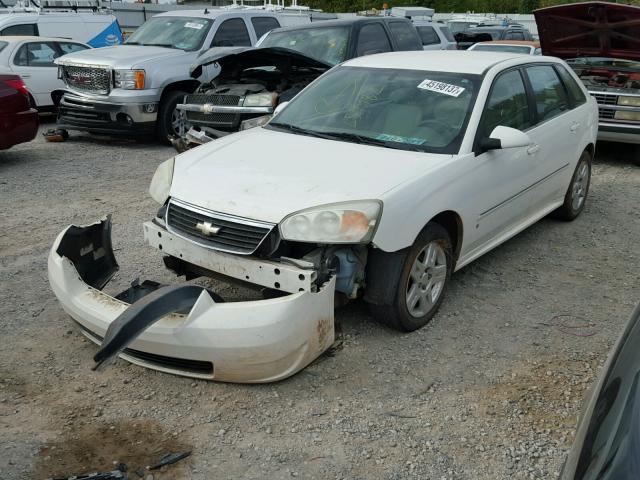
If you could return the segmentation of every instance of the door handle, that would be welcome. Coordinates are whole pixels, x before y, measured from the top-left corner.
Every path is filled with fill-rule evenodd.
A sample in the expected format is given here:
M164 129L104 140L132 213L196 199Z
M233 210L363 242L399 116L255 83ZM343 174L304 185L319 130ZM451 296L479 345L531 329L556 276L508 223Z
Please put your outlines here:
M570 129L571 132L576 132L579 128L581 123L575 122L571 124Z
M528 155L533 155L537 153L540 149L540 146L537 144L533 144L528 147L527 150L526 149Z
M31 74L21 74L20 77L23 78L30 78L31 76Z

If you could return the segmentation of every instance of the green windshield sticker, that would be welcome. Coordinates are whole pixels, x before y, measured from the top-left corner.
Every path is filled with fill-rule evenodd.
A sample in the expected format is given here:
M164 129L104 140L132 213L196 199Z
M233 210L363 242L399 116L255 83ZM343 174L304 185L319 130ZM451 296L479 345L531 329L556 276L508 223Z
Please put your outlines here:
M426 140L418 138L384 134L379 134L376 138L377 140L386 141L416 145L420 145L424 144Z

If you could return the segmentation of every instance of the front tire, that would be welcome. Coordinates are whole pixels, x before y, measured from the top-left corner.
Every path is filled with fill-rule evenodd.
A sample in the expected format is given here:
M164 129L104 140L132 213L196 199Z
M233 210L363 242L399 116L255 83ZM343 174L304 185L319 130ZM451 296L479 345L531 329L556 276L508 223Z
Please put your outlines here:
M176 109L177 104L182 102L187 92L177 90L168 92L164 97L159 107L156 128L157 136L159 141L169 144L169 136L180 136L185 133L181 130L181 126L180 111Z
M588 151L584 151L579 160L566 193L563 205L553 212L553 216L559 219L567 221L571 221L578 217L584 208L586 201L590 184L591 172L591 155Z
M452 246L449 234L443 227L435 223L429 223L419 235L413 245L403 255L378 253L378 255L388 255L388 261L378 262L378 267L369 268L367 282L378 285L385 284L386 289L393 289L383 302L376 302L370 296L368 299L372 315L378 320L394 329L407 332L416 330L427 324L435 314L443 300L453 267Z

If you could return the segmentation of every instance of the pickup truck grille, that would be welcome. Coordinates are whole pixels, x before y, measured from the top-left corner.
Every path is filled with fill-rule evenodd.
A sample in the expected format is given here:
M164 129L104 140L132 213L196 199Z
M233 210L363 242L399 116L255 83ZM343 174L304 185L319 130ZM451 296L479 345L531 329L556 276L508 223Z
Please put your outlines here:
M250 220L207 211L172 200L169 204L166 218L168 229L174 233L187 238L201 245L222 251L246 255L253 253L271 231L275 225L267 223ZM218 228L216 233L211 232Z
M205 114L197 112L192 112L188 111L186 114L187 121L199 125L204 125L216 128L237 128L240 121L240 114L232 113L219 113ZM240 101L241 97L237 95L217 95L193 94L187 96L186 103L193 104L203 104L208 103L223 106L238 106Z
M111 74L110 70L103 68L76 66L65 65L63 68L63 78L66 84L73 89L103 94L109 93L111 85Z
M591 94L596 100L599 105L616 105L618 96L614 94L592 93Z

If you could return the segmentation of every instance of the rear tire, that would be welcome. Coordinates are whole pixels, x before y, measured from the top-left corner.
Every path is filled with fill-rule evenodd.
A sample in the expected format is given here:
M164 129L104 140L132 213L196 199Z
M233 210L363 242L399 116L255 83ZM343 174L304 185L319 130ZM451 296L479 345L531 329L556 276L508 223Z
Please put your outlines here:
M443 300L453 267L452 246L449 234L443 227L435 223L429 223L418 236L414 244L401 255L378 253L388 257L367 271L367 281L377 285L384 284L387 289L392 289L381 302L366 296L372 315L379 321L397 330L408 332L416 330L427 324L435 314Z
M182 103L183 99L187 92L177 90L168 92L163 98L159 107L156 128L157 137L159 141L166 144L170 144L169 136L180 136L185 132L181 132L179 127L180 119L180 112L176 109L177 103Z
M591 155L588 151L584 151L579 160L566 193L563 205L553 212L553 217L566 221L571 221L578 217L584 208L586 202L590 184L591 172Z

